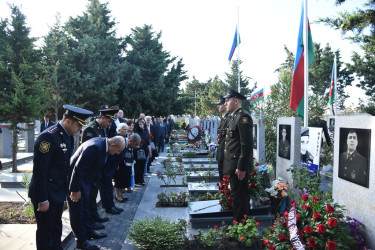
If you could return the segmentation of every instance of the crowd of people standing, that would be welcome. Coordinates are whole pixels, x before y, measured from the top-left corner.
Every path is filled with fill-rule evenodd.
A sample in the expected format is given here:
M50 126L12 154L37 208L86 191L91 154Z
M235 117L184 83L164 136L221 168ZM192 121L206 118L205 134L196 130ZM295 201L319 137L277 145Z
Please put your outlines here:
M45 130L41 132L34 145L33 176L30 184L29 195L33 204L37 222L37 228L36 237L37 249L62 249L61 244L62 225L61 218L63 210L64 201L68 202L71 227L76 240L76 248L81 249L99 249L99 247L90 243L89 239L99 239L108 236L98 231L106 227L102 223L110 219L107 217L100 217L96 200L99 192L102 205L106 213L118 215L124 210L115 204L127 202L126 192L131 192L135 186L141 187L145 185L144 177L150 172L151 163L164 149L173 128L174 120L170 117L158 117L146 116L142 113L137 119L123 119L123 112L119 107L102 105L97 116L93 116L93 112L83 109L68 105L64 105L66 111L62 120L51 126L45 126ZM73 136L82 129L81 142L79 148L74 148Z

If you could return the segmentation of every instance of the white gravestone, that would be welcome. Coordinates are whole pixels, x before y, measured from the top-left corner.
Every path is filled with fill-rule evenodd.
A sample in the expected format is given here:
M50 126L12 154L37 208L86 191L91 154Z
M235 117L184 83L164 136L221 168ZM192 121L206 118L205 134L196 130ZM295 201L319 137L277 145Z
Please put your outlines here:
M277 123L277 142L278 140L277 148L276 171L276 178L282 178L286 182L288 182L290 189L293 185L293 181L291 172L286 170L293 165L300 166L300 158L301 136L300 138L301 130L301 117L292 117L290 118L278 118Z
M375 196L375 117L371 116L358 116L342 117L338 116L335 120L334 149L333 191L333 198L338 204L346 206L346 215L357 219L365 224L366 235L367 239L367 246L371 249L375 249L375 212L375 204L374 200Z

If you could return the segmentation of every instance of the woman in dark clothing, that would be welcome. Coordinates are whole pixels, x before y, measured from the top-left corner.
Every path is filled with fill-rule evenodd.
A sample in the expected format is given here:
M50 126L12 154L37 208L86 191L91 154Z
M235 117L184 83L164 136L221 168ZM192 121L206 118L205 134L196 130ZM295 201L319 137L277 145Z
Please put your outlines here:
M146 156L146 160L139 160L137 159L137 155L138 153L136 149L135 153L135 157L136 161L134 169L135 173L135 184L137 185L144 186L144 172L147 160L147 157L151 158L152 156L150 142L148 133L146 128L145 127L145 121L143 120L139 120L137 124L136 122L135 129L140 136L141 138L141 143L140 148L144 150Z
M119 166L114 176L115 187L116 191L116 195L115 199L119 202L123 202L127 200L122 194L124 189L130 187L131 185L132 166L133 160L133 149L126 146L126 148L120 153L124 155L123 156L124 160L120 162ZM117 126L117 131L119 135L124 136L126 140L127 131L128 127L126 123L120 123L118 127Z

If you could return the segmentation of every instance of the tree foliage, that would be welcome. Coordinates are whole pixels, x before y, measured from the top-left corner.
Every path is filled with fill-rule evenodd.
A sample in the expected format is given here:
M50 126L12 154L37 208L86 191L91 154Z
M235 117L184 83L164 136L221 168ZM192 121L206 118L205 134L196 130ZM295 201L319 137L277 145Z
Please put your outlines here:
M357 52L353 52L352 57L352 64L347 63L346 66L348 70L355 73L359 83L357 86L365 90L366 95L370 97L372 101L375 101L375 32L374 28L375 24L375 0L368 0L363 9L358 9L351 12L343 12L336 18L326 17L328 18L321 18L319 21L327 24L337 30L341 30L342 34L347 36L346 38L360 45L363 51L363 54ZM337 0L336 3L341 4L345 2L345 0Z

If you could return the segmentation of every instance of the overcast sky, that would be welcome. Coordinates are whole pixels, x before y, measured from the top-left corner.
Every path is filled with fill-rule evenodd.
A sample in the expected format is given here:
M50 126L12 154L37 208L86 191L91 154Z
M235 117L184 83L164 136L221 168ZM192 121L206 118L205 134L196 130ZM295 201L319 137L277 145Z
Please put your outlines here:
M182 58L190 80L195 76L198 80L203 82L218 75L221 79L225 81L225 74L230 72L228 58L234 35L236 25L239 20L239 30L241 38L240 57L243 62L241 68L244 76L250 77L258 82L258 88L264 87L267 91L270 85L277 82L277 74L273 72L285 61L284 44L295 54L301 8L301 0L154 0L114 0L106 1L100 0L101 3L109 2L108 7L117 24L117 36L124 36L129 35L132 28L146 24L151 24L156 32L162 31L162 41L165 50L170 52L172 56ZM47 34L50 28L55 22L55 16L58 11L61 15L63 24L70 16L75 17L83 12L86 8L88 0L0 0L0 17L4 18L10 16L10 10L6 3L13 3L21 7L21 11L26 15L28 25L31 29L31 35L35 37L41 37ZM318 42L323 46L329 42L333 50L340 49L343 61L350 62L350 57L353 50L359 51L359 47L342 38L341 33L321 24L311 23L321 17L336 17L340 11L350 11L356 8L363 8L364 0L347 0L342 6L335 6L335 0L309 0L308 5L308 12L311 25L313 41ZM357 103L358 96L364 98L364 92L355 87L345 89L351 93L356 93L346 104L353 102Z

